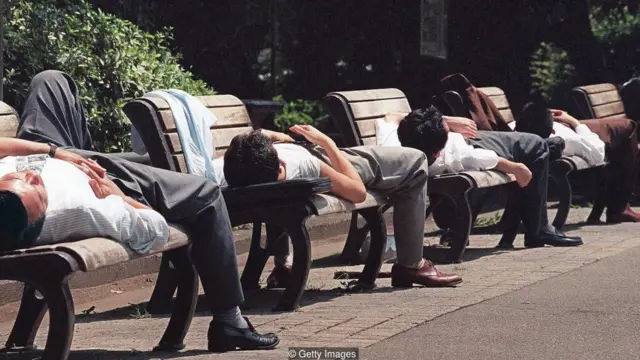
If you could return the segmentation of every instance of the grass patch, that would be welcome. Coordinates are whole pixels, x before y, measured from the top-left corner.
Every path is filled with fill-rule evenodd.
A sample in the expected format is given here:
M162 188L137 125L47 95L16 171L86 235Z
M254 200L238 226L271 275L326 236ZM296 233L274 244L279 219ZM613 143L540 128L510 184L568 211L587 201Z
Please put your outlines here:
M497 225L501 220L502 218L502 214L498 213L495 214L495 215L487 217L477 217L475 221L473 226L476 227L484 227Z
M135 304L129 303L130 307L129 317L133 319L142 319L150 317L152 315L147 311L146 307L141 304Z

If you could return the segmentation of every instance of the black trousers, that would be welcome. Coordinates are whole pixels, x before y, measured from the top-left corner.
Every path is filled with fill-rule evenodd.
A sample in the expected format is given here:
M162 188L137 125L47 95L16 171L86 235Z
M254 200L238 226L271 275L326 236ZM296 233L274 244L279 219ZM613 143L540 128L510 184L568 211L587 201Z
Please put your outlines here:
M532 178L529 184L519 192L520 200L520 215L526 231L525 237L534 237L542 233L553 231L548 221L547 208L547 199L549 168L549 149L547 144L540 136L524 133L485 131L479 131L475 139L466 139L469 144L475 147L495 151L501 157L511 161L525 164L532 173Z
M87 157L95 158L107 171L110 177L126 195L158 211L168 222L183 225L193 242L192 259L213 312L225 310L241 304L244 300L239 278L233 234L225 202L219 187L216 183L206 178L164 170L132 162L111 154L102 154L90 151L91 142L84 110L79 98L75 82L67 74L49 70L36 75L32 80L18 131L18 138L39 142L51 142Z

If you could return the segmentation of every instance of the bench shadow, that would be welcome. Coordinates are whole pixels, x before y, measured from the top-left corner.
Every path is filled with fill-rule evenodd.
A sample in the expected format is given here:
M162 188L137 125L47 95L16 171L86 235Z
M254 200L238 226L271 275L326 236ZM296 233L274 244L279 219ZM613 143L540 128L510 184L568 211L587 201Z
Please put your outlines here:
M158 352L130 350L115 350L92 349L88 350L71 350L68 360L91 360L112 359L135 360L148 360L175 359L205 355L210 354L207 350L201 349L194 349L177 352ZM43 353L43 350L29 350L18 352L0 352L0 360L27 360L40 359Z

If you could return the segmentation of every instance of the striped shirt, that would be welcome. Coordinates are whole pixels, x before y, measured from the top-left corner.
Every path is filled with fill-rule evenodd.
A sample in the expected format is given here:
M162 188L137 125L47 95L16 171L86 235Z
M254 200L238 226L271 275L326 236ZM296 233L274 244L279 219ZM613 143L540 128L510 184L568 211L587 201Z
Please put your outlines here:
M0 177L15 171L32 170L40 173L49 199L45 222L40 236L35 245L78 240L94 237L106 237L126 244L139 253L145 253L167 244L169 232L168 225L163 217L154 210L136 209L125 202L120 196L111 195L101 199L96 197L88 182L88 176L68 162L51 158L47 155L31 155L29 156L7 157L0 159Z

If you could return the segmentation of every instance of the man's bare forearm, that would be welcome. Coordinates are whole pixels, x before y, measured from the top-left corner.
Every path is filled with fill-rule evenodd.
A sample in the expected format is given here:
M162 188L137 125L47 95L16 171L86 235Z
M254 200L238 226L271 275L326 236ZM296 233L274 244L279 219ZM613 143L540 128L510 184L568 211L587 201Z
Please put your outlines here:
M0 140L0 157L13 156L21 156L37 154L45 154L49 152L50 148L48 144L34 142L20 139L10 138L6 138L2 137Z
M137 201L130 197L126 196L124 196L123 199L125 202L131 206L136 209L140 209L151 210L149 207Z
M320 145L326 152L330 160L332 167L338 172L346 176L352 180L356 181L361 182L362 180L357 172L353 166L344 156L339 150L334 141L327 137L327 140Z

